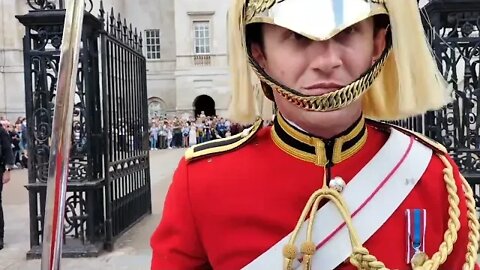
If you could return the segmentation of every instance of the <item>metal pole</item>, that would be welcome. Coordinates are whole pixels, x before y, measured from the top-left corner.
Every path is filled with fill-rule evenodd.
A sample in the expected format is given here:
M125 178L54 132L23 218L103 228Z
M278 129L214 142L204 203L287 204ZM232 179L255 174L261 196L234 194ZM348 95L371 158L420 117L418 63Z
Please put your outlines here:
M64 5L64 0L58 0L59 2L59 9L64 9L65 8Z
M69 2L66 10L62 45L61 47L57 89L52 132L47 185L47 194L45 206L45 211L43 243L41 267L42 270L56 270L60 269L60 262L62 254L64 214L65 210L65 199L68 173L69 155L71 144L72 122L74 95L76 89L77 75L84 10L85 0L67 1Z

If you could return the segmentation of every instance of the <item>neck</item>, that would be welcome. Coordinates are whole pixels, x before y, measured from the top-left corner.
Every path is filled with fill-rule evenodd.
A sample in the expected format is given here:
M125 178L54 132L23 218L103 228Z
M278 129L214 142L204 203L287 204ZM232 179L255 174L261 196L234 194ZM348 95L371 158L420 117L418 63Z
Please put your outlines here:
M344 132L352 126L362 115L361 111L357 112L359 113L352 114L346 117L336 117L330 121L326 121L311 123L307 122L295 123L284 117L284 118L289 124L302 131L313 136L324 139L331 139L339 135Z

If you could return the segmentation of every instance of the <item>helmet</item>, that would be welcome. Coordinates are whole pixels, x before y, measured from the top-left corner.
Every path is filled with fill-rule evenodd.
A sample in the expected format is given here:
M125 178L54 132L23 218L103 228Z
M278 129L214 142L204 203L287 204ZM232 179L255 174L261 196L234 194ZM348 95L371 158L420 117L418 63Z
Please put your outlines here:
M337 110L345 107L362 97L364 115L379 120L397 120L442 107L448 102L448 94L445 81L439 71L424 32L416 0L234 0L229 13L229 61L232 80L232 98L230 106L230 118L240 122L252 122L259 114L258 103L266 104L252 85L259 84L266 98L273 101L273 90L301 109L321 112ZM267 74L253 58L250 51L251 27L256 24L273 24L290 30L314 41L327 41L350 26L372 16L387 29L386 47L380 58L356 80L338 90L320 95L308 96L279 82Z

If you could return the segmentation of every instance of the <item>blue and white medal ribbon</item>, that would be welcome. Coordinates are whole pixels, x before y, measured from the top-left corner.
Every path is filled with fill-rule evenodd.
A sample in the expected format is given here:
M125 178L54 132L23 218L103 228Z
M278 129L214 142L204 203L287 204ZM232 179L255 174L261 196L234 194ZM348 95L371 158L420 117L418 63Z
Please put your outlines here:
M421 253L425 253L425 245L426 223L426 209L406 209L407 225L407 244L406 261L409 265L411 262L413 257L417 254Z

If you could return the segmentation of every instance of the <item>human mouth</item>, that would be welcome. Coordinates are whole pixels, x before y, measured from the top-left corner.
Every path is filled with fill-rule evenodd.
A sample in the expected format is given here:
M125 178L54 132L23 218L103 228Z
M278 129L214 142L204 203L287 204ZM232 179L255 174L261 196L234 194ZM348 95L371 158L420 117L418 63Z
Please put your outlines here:
M337 83L331 82L320 82L304 87L303 87L305 94L312 95L320 95L332 92L337 90L343 87L343 85Z

